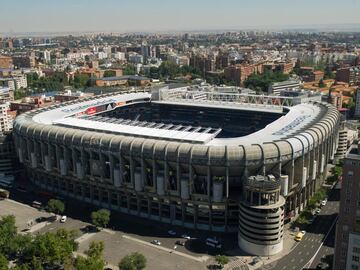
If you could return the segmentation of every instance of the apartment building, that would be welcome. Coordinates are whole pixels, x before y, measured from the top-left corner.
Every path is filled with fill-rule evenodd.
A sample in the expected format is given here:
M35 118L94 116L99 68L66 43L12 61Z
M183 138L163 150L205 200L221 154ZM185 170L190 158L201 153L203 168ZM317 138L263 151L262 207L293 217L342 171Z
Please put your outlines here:
M339 270L360 270L360 184L360 150L359 146L354 146L350 148L344 161L343 170L342 185L340 203L339 217L336 230L336 236L334 260L334 269Z

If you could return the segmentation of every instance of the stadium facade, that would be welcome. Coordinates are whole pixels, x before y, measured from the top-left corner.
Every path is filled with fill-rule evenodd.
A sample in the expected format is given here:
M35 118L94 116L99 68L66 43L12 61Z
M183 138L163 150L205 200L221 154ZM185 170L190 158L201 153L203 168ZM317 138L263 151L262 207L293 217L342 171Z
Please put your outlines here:
M317 102L299 103L294 98L282 97L271 97L191 91L185 88L146 92L131 92L99 96L36 110L18 116L14 123L15 146L20 161L25 165L30 180L42 188L107 208L184 227L223 232L239 232L239 246L247 252L262 255L272 255L282 250L283 225L285 219L295 215L305 207L308 200L322 183L327 163L334 158L338 140L339 114L333 106Z

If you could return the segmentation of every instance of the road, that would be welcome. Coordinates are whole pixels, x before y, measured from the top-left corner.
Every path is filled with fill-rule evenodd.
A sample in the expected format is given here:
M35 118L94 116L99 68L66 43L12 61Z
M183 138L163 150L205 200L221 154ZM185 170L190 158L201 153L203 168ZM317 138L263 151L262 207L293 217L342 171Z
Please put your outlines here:
M314 269L324 256L329 259L332 256L334 247L335 227L339 209L340 191L337 187L330 192L327 204L323 206L320 213L311 225L308 226L307 231L302 241L296 245L290 253L281 259L276 261L261 268L262 269L291 270Z

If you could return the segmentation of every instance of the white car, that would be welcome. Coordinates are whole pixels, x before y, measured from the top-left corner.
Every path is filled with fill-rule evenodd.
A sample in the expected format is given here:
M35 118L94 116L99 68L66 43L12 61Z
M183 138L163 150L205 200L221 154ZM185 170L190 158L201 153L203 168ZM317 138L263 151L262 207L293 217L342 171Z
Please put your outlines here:
M168 233L169 235L174 236L176 235L176 232L172 230L169 230Z
M67 216L62 216L60 220L61 223L65 223L67 219Z
M307 231L303 230L300 232L304 235L307 233L305 232Z
M327 202L328 201L325 200L321 201L321 206L325 206Z
M161 242L157 240L152 240L151 243L155 245L161 245Z
M189 235L183 234L181 237L184 239L190 240L191 238Z
M320 214L321 210L319 208L315 210L315 214L317 215Z

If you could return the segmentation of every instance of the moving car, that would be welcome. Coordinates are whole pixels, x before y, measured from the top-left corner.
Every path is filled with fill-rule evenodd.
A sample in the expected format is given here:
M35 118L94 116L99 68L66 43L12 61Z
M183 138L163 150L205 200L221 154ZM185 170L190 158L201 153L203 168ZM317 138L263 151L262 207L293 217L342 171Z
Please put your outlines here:
M302 232L298 232L300 233L297 233L294 240L298 242L300 242L303 238L304 234Z

